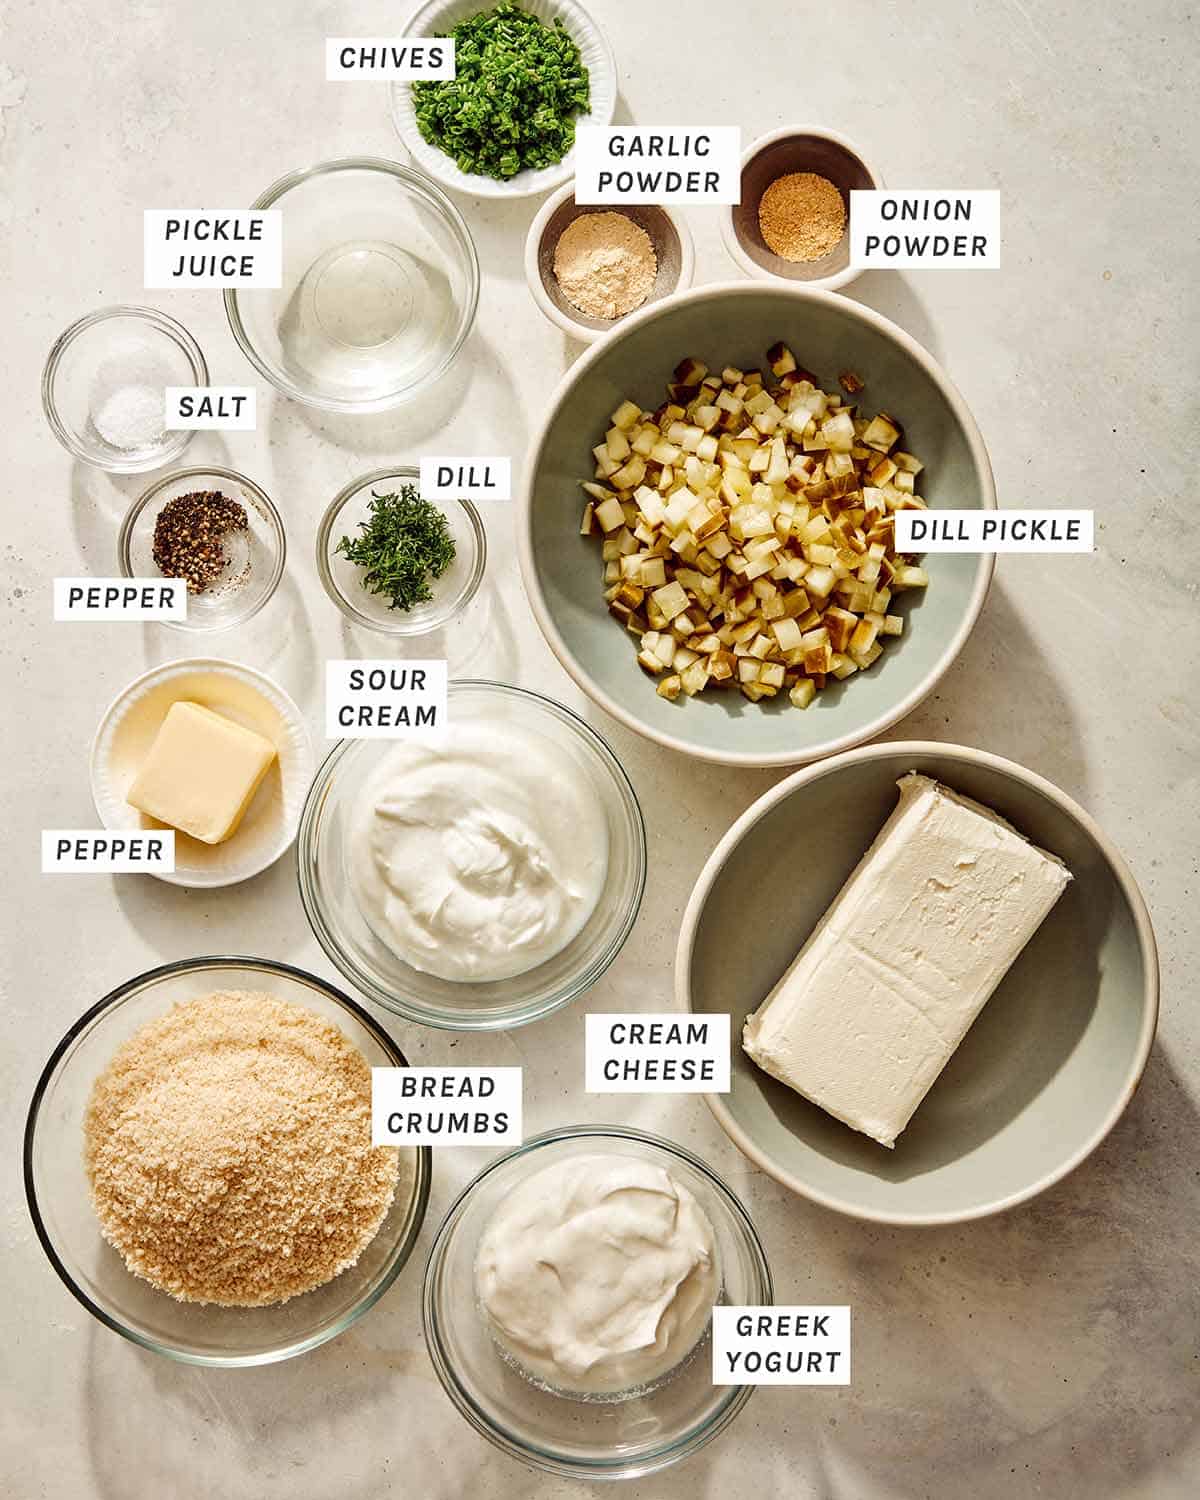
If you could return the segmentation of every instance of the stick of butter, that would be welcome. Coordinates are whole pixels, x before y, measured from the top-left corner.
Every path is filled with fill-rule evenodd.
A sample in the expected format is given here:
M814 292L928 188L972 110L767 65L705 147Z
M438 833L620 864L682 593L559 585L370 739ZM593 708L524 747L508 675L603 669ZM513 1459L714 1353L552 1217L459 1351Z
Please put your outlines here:
M179 701L172 704L151 747L150 753L127 794L127 801L142 812L207 844L219 844L232 836L277 754L275 745L261 735L195 702Z
M910 773L898 782L900 802L788 970L744 1026L743 1048L761 1068L857 1131L891 1148L992 993L1072 878L1062 861L1032 844L996 813L922 775Z

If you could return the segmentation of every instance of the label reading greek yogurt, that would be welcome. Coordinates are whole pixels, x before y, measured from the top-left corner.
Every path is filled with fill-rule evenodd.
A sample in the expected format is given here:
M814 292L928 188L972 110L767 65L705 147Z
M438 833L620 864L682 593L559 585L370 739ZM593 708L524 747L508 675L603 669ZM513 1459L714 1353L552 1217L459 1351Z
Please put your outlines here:
M372 1072L372 1145L443 1146L492 1144L513 1146L522 1140L522 1067L373 1067Z
M851 1381L851 1335L849 1306L790 1306L784 1307L714 1306L712 1332L713 1383L717 1385L849 1385Z
M512 490L511 458L499 456L484 457L421 457L419 490L423 498L428 500L449 499L493 500L504 501L511 500Z
M280 210L174 210L150 209L144 211L144 284L147 289L250 287L280 288L282 283L282 215Z
M450 80L456 76L455 45L454 38L363 38L331 37L325 41L326 80L333 81L364 79L374 81Z
M446 729L448 678L447 661L329 660L326 665L326 734L328 738L371 738L440 741Z
M741 201L741 130L735 126L677 127L579 125L576 131L576 202L588 204L734 204Z
M905 509L895 512L895 541L897 552L973 552L977 553L1048 552L1087 553L1094 551L1094 513L1090 510L917 510Z
M168 828L142 831L48 830L42 832L41 863L42 873L107 874L135 873L170 874L175 870L175 833Z
M998 190L898 190L877 189L850 191L850 262L855 269L995 269L1000 267L1000 195Z
M53 617L55 621L141 621L154 620L185 621L187 616L187 588L185 579L142 580L123 578L72 578L53 579Z
M728 1092L730 1088L730 1017L726 1014L701 1016L666 1014L590 1014L585 1017L585 1090L590 1093L663 1093Z
M167 430L228 430L251 431L256 429L256 388L229 386L187 387L168 386L165 390L165 426Z

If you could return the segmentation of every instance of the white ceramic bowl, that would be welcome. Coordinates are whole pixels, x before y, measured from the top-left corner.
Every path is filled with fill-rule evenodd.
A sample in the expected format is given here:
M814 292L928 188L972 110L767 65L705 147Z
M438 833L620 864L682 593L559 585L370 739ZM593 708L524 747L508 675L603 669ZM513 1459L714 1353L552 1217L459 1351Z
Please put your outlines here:
M90 780L96 811L105 828L133 830L157 825L124 800L172 703L182 700L197 702L265 736L277 746L278 757L254 797L235 835L224 843L211 846L177 831L175 871L156 877L168 883L192 888L228 886L250 878L270 866L292 844L315 767L315 754L306 721L292 698L268 677L248 667L218 659L197 658L163 664L138 677L117 695L102 717L91 747Z
M391 113L396 130L416 165L447 188L478 198L518 198L538 195L557 187L574 174L574 149L555 165L537 170L524 170L505 181L478 174L463 173L447 153L425 141L418 128L410 84L391 84ZM593 19L576 0L522 0L522 8L548 24L559 18L578 47L589 74L591 110L576 117L576 125L609 125L613 119L618 87L616 63L610 45ZM418 8L402 30L405 37L430 37L448 32L455 25L489 7L489 0L429 0Z

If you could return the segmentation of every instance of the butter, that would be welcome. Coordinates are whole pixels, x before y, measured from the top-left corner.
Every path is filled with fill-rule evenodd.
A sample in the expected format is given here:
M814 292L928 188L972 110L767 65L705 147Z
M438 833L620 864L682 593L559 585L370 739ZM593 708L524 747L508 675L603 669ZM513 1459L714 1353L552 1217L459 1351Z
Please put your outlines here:
M199 704L181 700L171 705L146 759L126 796L129 804L157 820L208 844L219 844L234 835L254 795L277 755L275 746L266 738Z
M1034 846L997 814L924 776L910 773L900 780L898 805L792 964L744 1027L743 1048L760 1067L846 1124L891 1148L995 989L1072 878L1060 859Z

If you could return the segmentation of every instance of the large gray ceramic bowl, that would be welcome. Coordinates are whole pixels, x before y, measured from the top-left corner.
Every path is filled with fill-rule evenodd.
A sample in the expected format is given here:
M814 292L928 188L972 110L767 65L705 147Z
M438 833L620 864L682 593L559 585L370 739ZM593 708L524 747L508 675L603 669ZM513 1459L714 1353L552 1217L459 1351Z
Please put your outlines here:
M1144 902L1121 856L1087 814L1051 783L1008 760L966 747L924 742L894 742L855 750L794 774L753 804L724 837L704 867L684 915L677 956L676 987L681 1007L732 1015L732 1090L707 1098L720 1124L748 1157L795 1192L863 1219L902 1224L945 1223L975 1218L1019 1204L1065 1176L1101 1142L1134 1094L1153 1041L1158 1009L1158 969L1154 936ZM773 988L895 806L897 778L914 768L995 809L1027 837L1065 860L1074 879L992 997L891 1151L842 1124L759 1069L740 1048L742 1023Z
M888 410L904 425L906 445L926 462L919 489L932 507L994 508L994 486L984 443L964 401L930 355L897 326L871 309L838 295L798 286L738 283L702 287L661 301L627 317L574 365L549 400L546 419L530 447L519 522L520 564L533 611L550 646L580 687L614 717L667 747L711 761L754 766L793 765L862 743L892 725L929 694L956 657L980 613L993 570L993 557L960 553L933 554L927 559L930 587L897 596L895 609L906 617L904 632L870 669L824 690L808 710L794 709L784 697L756 706L732 691L668 702L637 667L632 639L606 613L598 542L579 535L583 500L579 481L593 477L592 447L602 440L612 413L626 397L653 411L665 398L665 384L683 357L694 356L714 367L760 368L770 345L782 339L828 389L837 389L837 374L851 368L866 381L865 410Z

